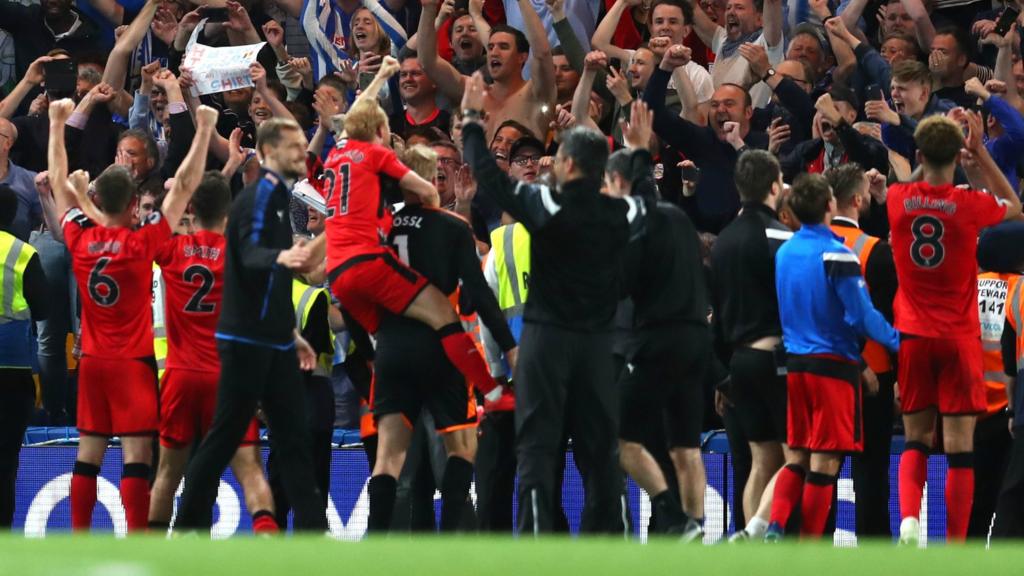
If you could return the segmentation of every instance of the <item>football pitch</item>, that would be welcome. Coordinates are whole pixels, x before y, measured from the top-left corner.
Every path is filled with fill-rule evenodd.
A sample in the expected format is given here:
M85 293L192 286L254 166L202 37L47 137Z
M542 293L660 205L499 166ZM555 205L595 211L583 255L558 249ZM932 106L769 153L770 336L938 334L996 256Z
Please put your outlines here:
M928 549L900 549L887 542L862 543L858 548L835 548L827 544L800 544L796 543L699 546L660 541L644 544L611 539L579 539L551 538L543 540L475 537L399 537L358 543L342 542L324 537L238 538L220 541L192 538L169 540L156 537L136 537L118 540L108 536L79 537L55 536L39 539L8 536L0 538L0 575L94 576L172 576L254 574L313 576L332 574L375 576L380 574L465 576L532 576L537 574L645 576L678 575L782 576L907 575L911 574L980 576L1024 573L1024 544L1006 544L987 551L982 545L938 546Z

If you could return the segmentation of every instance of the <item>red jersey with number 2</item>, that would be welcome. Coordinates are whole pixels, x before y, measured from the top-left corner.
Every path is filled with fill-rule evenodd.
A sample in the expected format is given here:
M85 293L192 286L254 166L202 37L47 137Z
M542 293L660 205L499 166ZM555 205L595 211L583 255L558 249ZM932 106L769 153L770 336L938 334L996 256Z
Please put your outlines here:
M1001 222L1007 207L988 193L948 185L933 186L923 182L893 184L888 190L887 208L891 231L891 240L899 285L894 304L895 326L900 332L933 338L980 337L977 298L977 241L981 229Z
M165 293L165 323L168 341L167 367L172 368L218 372L220 367L215 338L216 327L221 309L223 284L224 255L226 244L225 236L214 232L201 230L192 235L178 235L166 241L154 259L161 269Z
M73 271L78 285L82 310L82 352L93 357L122 359L154 356L152 321L152 265L156 252L171 235L171 229L159 213L153 213L144 226L134 230L124 227L105 227L96 224L76 208L67 211L62 224L66 243L72 258Z
M409 172L409 168L399 161L394 151L381 145L349 139L341 141L330 153L324 166L322 178L322 189L326 195L327 270L331 271L353 257L368 253L380 252L390 231L392 215L382 195L380 176L387 176L399 180Z

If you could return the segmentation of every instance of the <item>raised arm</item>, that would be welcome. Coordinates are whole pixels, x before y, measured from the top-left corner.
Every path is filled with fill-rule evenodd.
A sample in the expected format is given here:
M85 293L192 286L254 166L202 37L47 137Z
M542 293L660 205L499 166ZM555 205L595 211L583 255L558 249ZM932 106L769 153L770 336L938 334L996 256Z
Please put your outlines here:
M23 100L30 92L44 80L44 64L54 59L48 56L42 56L31 63L26 72L26 73L12 90L0 103L0 117L8 119L12 118Z
M769 47L776 47L782 42L783 22L783 15L782 0L764 0L762 17L763 21L763 32L766 42ZM699 11L704 12L698 8L694 11Z
M483 8L485 4L485 0L469 0L468 5L468 13L470 14L473 24L477 31L478 35L483 41L485 46L491 31L491 26L485 18L483 12Z
M584 66L571 103L571 113L577 118L585 118L589 116L590 97L596 77L598 69L603 69L607 64L607 56L603 52L596 50L587 54L585 58Z
M834 29L844 24L842 18L832 18L826 22L826 29L836 62L836 66L833 75L834 82L848 85L848 79L853 75L857 68L857 60L851 44L847 41L846 36L840 36Z
M47 150L48 173L56 210L60 219L70 209L78 205L68 186L68 163L65 145L64 126L74 111L74 103L69 99L62 99L49 104L49 136Z
M982 44L990 44L998 46L998 51L994 71L994 79L1001 81L1006 87L1005 99L1019 110L1022 108L1021 96L1018 92L1013 70L1013 48L1018 36L1017 31L1018 27L1015 23L1004 37L991 33L982 40Z
M108 57L103 73L102 81L115 89L117 95L108 105L112 113L117 114L127 118L133 99L124 89L126 79L131 56L145 37L155 16L160 0L147 0L138 14L122 35L117 40Z
M289 109L281 102L273 91L269 89L266 78L266 72L262 65L258 62L253 62L250 66L250 72L254 85L255 91L260 95L270 108L274 117L286 118L294 120L294 117Z
M591 45L593 49L602 51L610 58L618 59L622 63L628 64L630 57L630 51L616 46L612 43L614 34L622 17L628 10L640 4L642 0L616 0L597 27L591 39Z
M440 58L437 52L437 35L433 23L438 11L438 0L423 0L421 15L417 31L419 42L419 61L426 75L436 84L438 88L450 101L456 102L462 99L465 79L450 63Z
M680 117L699 126L704 126L707 122L707 106L700 101L686 68L691 58L691 49L683 45L677 45L669 48L666 52L659 65L662 69L671 71L673 80L682 105Z
M660 67L653 72L643 95L643 101L647 103L657 120L654 131L664 142L670 144L678 149L695 161L717 146L716 142L709 139L704 128L683 119L669 111L665 104L665 96L670 73Z
M225 27L230 44L235 46L256 44L262 41L252 22L245 8L240 3L229 0L226 4L228 12L228 19L225 23Z
M915 34L922 52L926 54L930 51L935 34L935 29L933 24L922 0L900 0L908 15L913 19L915 28Z
M701 40L706 46L710 48L713 42L713 38L721 26L712 21L696 1L692 0L685 0L692 6L694 18L694 29Z
M184 212L195 190L202 180L209 146L210 136L216 125L218 114L215 109L202 105L196 112L196 132L188 153L176 172L173 186L162 202L161 212L168 222L177 223Z
M964 143L964 147L968 153L968 158L962 158L961 164L972 181L976 180L992 194L1008 206L1003 220L1011 220L1021 214L1022 208L1021 202L1015 191L1008 181L1005 175L994 160L983 143L984 128L980 114L972 111L954 110L953 114L962 115L966 120L968 127L968 133ZM977 165L971 167L972 162Z
M844 9L840 11L838 15L847 30L854 30L860 33L859 25L859 21L870 0L851 0L846 4Z
M124 18L124 7L115 0L88 0L88 3L108 21L113 26L119 26L123 24Z
M533 97L538 102L553 105L557 98L552 51L544 24L529 0L517 0L524 19L526 37L530 46L529 64L531 77L530 84Z

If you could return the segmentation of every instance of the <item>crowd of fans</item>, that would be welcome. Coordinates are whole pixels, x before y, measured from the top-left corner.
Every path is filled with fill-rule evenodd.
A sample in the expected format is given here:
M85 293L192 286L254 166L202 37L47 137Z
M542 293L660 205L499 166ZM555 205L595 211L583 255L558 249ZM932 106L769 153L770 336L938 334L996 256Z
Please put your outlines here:
M636 102L644 102L654 114L654 135L649 143L659 197L683 209L701 234L705 256L742 207L736 172L738 158L747 150L765 150L776 157L787 185L804 173L829 174L839 201L854 205L861 229L883 240L889 236L885 184L913 179L920 168L913 131L928 116L979 111L985 127L984 146L1018 193L1024 161L1024 82L1020 6L1016 0L707 0L431 0L331 0L232 0L203 7L184 0L151 0L134 4L94 0L77 7L69 0L42 0L39 5L0 0L0 56L0 78L8 78L0 105L0 186L14 190L19 208L7 231L36 248L48 281L49 319L37 323L41 424L75 424L69 348L78 329L75 285L46 174L50 103L70 97L76 105L64 128L69 167L97 176L112 164L127 167L136 183L139 222L160 205L196 134L195 113L204 104L220 111L209 145L207 168L220 170L236 193L259 176L255 131L270 118L294 119L308 134L310 158L325 158L334 145L338 119L360 92L370 91L389 116L391 146L400 151L421 143L437 154L436 186L441 205L470 221L481 256L488 252L503 212L488 195L479 193L469 165L463 159L461 100L472 75L479 70L489 85L484 103L486 140L498 166L516 181L550 179L561 134L577 125L600 129L612 150L626 147L623 132ZM195 77L182 63L192 42L210 46L265 44L249 70L252 86L197 97ZM1003 271L1023 268L1018 223L993 228L981 265ZM855 164L868 174L869 195L840 198L844 167ZM708 396L704 430L721 427L729 412L726 388ZM323 223L317 211L296 200L292 212L294 230L316 232ZM777 210L781 221L794 229L800 225L782 197ZM890 435L894 424L890 381L887 409L880 412ZM740 467L751 458L741 435L734 444ZM398 68L380 84L371 80L396 60ZM967 172L958 169L955 183L970 184ZM339 414L338 423L354 427L355 417ZM186 213L177 229L192 229Z

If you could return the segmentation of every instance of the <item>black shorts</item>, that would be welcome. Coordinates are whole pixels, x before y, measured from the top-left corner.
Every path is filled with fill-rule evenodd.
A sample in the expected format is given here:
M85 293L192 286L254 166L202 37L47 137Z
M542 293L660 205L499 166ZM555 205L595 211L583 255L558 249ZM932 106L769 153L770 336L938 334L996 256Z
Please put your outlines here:
M741 346L733 354L730 365L731 384L730 389L730 399L734 405L738 421L749 442L786 442L787 400L787 383L785 374L779 374L775 353Z
M436 333L427 326L414 320L386 314L382 319L377 336L374 383L371 404L376 421L386 414L401 413L412 427L424 407L433 415L436 429L441 433L477 426L476 400L471 386L448 360Z
M677 324L639 331L637 335L635 352L623 371L621 379L622 391L620 439L642 443L650 436L649 430L655 417L661 417L668 447L699 448L704 414L703 390L711 354L710 332L707 327L689 324Z

